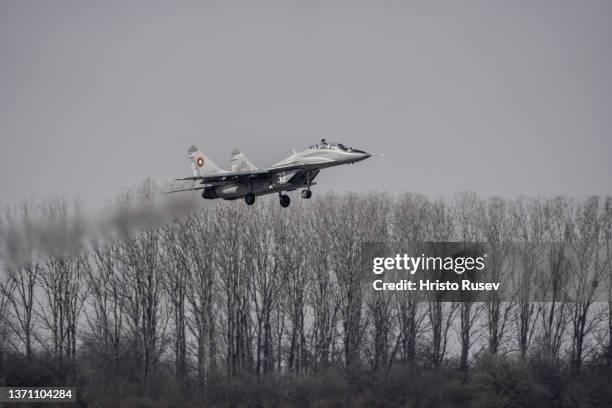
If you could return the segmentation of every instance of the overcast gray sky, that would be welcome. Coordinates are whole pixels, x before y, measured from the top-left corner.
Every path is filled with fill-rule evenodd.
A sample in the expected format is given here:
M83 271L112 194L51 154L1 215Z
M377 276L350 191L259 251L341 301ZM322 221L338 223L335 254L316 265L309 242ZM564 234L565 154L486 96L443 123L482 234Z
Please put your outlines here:
M450 1L446 2L374 1L183 2L177 1L0 1L0 205L16 204L27 198L51 196L80 197L88 206L97 206L123 189L150 177L162 181L191 174L185 151L193 143L218 164L228 168L230 151L237 146L258 166L264 167L325 137L377 153L385 153L385 157L321 172L318 189L414 191L443 196L465 189L487 196L611 193L612 107L612 1Z

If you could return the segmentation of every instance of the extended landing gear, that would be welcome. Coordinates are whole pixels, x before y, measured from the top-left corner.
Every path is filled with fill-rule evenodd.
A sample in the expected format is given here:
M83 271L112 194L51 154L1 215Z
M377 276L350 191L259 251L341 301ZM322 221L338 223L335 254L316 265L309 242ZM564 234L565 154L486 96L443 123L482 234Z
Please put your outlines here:
M303 199L310 199L312 195L312 193L310 189L311 185L311 172L307 172L305 176L306 178L306 189L302 190L301 195ZM318 169L315 173L314 171L314 177L318 173Z
M250 206L254 204L255 202L255 195L252 193L248 193L247 195L246 193L245 200L246 204Z
M279 192L280 205L284 208L288 207L290 204L290 198L288 195L280 194Z

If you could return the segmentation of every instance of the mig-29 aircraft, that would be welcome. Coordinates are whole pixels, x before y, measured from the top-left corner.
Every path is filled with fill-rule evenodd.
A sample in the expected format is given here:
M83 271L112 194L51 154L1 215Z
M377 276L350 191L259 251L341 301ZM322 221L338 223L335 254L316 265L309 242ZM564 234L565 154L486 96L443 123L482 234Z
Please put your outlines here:
M207 199L222 198L226 200L232 200L243 198L248 205L254 205L256 196L274 193L278 192L281 207L288 207L290 203L290 196L282 193L302 188L301 197L308 200L312 195L311 186L316 185L313 181L321 169L344 164L351 164L368 158L372 154L338 143L332 143L323 138L320 143L312 146L300 152L295 152L287 158L266 169L259 169L242 153L236 148L232 153L231 161L232 167L231 171L222 170L193 145L188 151L188 156L191 162L193 176L179 179L174 181L193 181L193 187L169 191L168 194L181 191L202 190L202 198Z

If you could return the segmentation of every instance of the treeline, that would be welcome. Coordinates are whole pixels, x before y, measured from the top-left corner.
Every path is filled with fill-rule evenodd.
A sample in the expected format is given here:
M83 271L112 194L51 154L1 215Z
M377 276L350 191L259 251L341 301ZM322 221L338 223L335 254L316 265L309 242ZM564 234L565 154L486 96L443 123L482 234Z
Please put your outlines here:
M484 199L472 193L460 193L449 199L432 199L419 194L347 193L296 201L289 209L280 208L275 197L260 200L251 208L241 202L218 202L160 223L156 211L148 212L137 230L125 226L142 213L127 212L113 220L104 234L91 233L78 209L63 201L51 201L42 206L27 205L7 212L0 223L0 385L75 385L82 400L116 403L135 399L201 401L213 404L243 404L253 401L274 406L284 402L356 405L379 401L390 405L425 406L609 406L612 401L612 197ZM396 242L452 241L485 242L494 249L508 242L522 243L521 270L503 270L503 253L491 261L501 280L509 273L525 282L503 299L495 295L483 302L443 302L402 292L375 292L364 282L359 263L360 243L365 241ZM530 277L545 270L552 301L534 303ZM557 293L571 281L575 297ZM535 260L544 259L552 266L543 270Z

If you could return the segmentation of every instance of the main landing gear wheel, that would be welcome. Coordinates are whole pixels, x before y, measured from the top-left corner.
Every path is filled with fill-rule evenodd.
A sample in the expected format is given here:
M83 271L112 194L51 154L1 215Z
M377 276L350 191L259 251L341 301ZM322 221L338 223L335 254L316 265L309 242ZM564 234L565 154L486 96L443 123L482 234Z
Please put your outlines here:
M253 205L255 202L255 195L252 193L248 193L245 197L245 201L248 206Z
M279 194L280 202L281 207L285 208L289 206L290 204L290 197L287 195Z
M303 190L302 189L301 195L303 199L310 199L312 195L312 191L307 189Z

